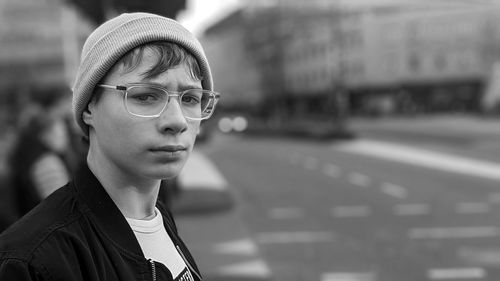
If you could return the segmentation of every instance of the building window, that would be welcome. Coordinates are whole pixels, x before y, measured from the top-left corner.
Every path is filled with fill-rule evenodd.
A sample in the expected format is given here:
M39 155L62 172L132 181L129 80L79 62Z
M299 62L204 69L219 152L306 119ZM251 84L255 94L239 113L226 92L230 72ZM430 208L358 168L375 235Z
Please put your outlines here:
M412 72L416 73L420 71L421 63L420 58L415 54L410 54L408 58L408 62L409 70Z
M434 56L434 65L436 69L436 70L441 71L445 70L447 67L447 60L446 56L442 53L439 53Z

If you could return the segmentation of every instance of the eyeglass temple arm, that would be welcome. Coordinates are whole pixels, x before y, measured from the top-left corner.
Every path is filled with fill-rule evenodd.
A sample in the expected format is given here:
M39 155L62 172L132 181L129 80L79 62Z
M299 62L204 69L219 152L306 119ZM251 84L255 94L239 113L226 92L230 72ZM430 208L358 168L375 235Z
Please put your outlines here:
M115 86L103 84L98 84L97 86L104 88L118 90L120 90L124 91L128 88L124 86Z

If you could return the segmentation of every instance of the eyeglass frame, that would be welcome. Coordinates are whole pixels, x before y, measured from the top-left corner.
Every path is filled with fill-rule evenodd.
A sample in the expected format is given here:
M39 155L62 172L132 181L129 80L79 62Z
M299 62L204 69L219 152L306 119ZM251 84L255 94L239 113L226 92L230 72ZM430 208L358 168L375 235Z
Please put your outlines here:
M96 87L107 89L115 90L124 93L123 100L124 106L128 113L134 116L145 118L158 118L166 109L171 97L180 97L186 92L193 90L200 90L204 92L208 92L214 100L212 108L210 112L207 116L199 118L190 117L186 116L182 110L184 118L191 120L198 121L205 120L209 119L212 115L218 102L220 97L220 93L213 91L202 89L187 89L181 92L168 90L164 87L157 85L153 84L141 83L132 83L134 84L120 85L97 84ZM128 93L127 91L133 87L149 87L154 88L160 90L166 94L167 98L165 103L162 109L158 114L150 115L143 115L130 112L128 108L126 100Z

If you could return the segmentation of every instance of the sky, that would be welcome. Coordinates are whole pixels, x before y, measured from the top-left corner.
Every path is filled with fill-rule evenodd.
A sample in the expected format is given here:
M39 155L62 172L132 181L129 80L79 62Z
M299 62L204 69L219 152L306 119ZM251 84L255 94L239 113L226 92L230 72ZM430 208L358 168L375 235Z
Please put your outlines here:
M229 12L240 6L240 0L187 0L187 9L178 15L178 19L183 25L193 33L198 34L206 28L212 23Z
M187 0L187 9L179 14L178 19L182 24L192 32L196 34L199 34L212 23L216 21L220 18L241 5L244 0ZM485 5L499 4L500 0L322 0L327 2L330 1L340 3L343 5L359 6L360 5L372 5L390 3L427 3L436 4L438 3L464 6ZM276 1L283 1L281 0L273 0Z

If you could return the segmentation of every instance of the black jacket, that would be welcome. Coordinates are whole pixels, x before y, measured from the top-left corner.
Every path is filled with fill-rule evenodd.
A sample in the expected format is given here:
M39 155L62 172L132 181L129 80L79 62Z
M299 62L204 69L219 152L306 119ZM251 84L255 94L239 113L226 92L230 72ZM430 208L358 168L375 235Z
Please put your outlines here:
M11 227L0 235L0 281L29 280L62 280L66 281L77 280L85 281L102 280L131 280L173 280L169 270L162 264L146 259L134 234L125 218L88 167L84 166L76 174L73 181L56 191ZM158 204L167 231L187 265L195 280L202 280L193 258L179 236L172 216L162 205Z

